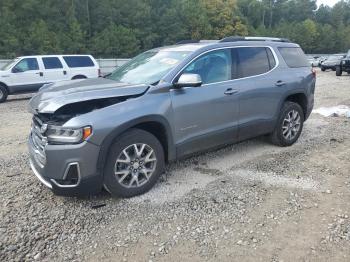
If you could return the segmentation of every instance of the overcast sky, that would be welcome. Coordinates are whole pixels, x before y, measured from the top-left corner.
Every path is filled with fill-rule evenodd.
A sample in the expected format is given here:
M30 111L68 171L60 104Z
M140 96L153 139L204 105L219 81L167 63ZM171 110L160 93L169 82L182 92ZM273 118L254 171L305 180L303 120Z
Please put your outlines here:
M318 4L318 5L325 4L331 6L332 6L340 0L317 0Z

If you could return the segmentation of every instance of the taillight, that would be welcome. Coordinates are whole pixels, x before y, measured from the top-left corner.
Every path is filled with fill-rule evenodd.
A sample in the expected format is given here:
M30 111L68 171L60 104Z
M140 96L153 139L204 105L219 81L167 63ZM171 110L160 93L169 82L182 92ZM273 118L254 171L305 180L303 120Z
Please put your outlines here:
M103 76L101 70L102 69L98 69L98 77L102 77Z
M316 78L316 69L312 68L312 70L311 70L314 77Z

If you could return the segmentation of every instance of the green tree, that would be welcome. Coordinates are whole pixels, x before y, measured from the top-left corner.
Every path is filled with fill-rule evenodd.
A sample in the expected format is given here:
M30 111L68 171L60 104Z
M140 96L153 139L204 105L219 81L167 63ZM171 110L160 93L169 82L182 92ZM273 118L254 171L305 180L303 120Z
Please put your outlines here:
M92 47L95 55L99 57L127 58L136 55L139 50L139 43L133 31L129 29L122 26L112 24L104 29L101 33L97 34L92 40Z
M39 20L34 22L30 25L28 33L23 35L21 39L22 47L22 51L24 55L43 54L50 54L58 52L58 44L57 39L55 33L51 32L48 28L44 20Z
M31 54L60 53L90 53L97 56L106 57L129 57L148 49L168 44L172 44L185 39L218 39L233 35L248 35L286 37L301 44L307 52L343 52L350 48L349 38L350 18L350 0L339 1L333 8L321 5L317 10L316 0L127 0L10 0L0 0L0 57L7 58L20 55Z
M0 6L0 58L6 58L13 57L20 53L20 44L16 33L16 27L15 23L16 17L15 13L11 11L13 7L13 2L10 0L4 0Z
M211 37L214 39L219 39L223 38L227 36L236 35L247 35L248 31L246 26L244 26L238 14L237 3L235 0L228 0L224 1L220 0L202 0L202 3L206 11L209 22L212 28Z

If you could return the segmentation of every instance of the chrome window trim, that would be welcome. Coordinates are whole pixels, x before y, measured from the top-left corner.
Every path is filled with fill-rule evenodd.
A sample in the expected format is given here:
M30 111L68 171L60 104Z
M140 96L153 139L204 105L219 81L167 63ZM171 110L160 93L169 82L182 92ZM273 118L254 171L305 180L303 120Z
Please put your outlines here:
M174 84L175 79L184 71L186 67L192 63L195 60L201 56L213 51L225 49L244 48L258 48L256 47L265 48L269 48L271 51L276 62L276 63L275 67L274 67L267 72L260 74L252 76L234 79L217 82L206 84L201 85L204 86L209 86L215 84L217 84L242 80L258 77L266 75L270 73L276 69L280 64L280 62L277 55L275 51L271 46L265 45L257 45L255 46L237 46L231 47L233 46L227 47L222 47L208 50L200 54L195 57L190 61L180 70L179 71L171 81L172 84ZM193 87L188 87L188 88L192 88ZM183 88L186 89L188 89L187 88Z

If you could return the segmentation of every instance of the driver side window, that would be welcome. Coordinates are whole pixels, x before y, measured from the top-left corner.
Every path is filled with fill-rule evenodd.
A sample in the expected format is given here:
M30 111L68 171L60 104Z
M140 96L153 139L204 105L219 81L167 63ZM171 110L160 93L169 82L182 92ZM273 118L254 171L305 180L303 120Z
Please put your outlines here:
M27 58L23 59L18 63L17 64L13 69L14 72L23 72L33 70L39 70L39 68L38 63L36 58Z
M203 84L208 84L230 80L232 79L232 73L231 64L232 66L231 57L231 53L230 49L224 49L222 50L218 50L207 53L197 59L187 66L183 72L187 74L197 74L201 76Z

